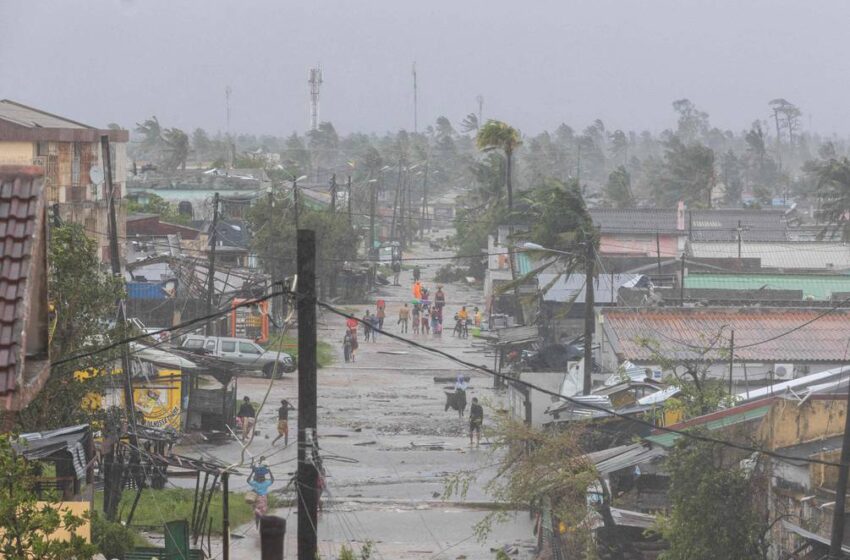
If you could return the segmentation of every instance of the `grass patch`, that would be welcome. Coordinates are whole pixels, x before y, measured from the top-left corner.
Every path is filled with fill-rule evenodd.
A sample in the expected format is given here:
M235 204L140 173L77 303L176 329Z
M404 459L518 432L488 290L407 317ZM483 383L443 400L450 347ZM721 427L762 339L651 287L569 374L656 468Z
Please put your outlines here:
M268 351L274 351L281 350L291 355L297 359L298 355L297 337L287 335L281 336L277 336L272 338L267 345ZM318 367L320 368L332 365L335 360L335 353L331 344L325 341L319 340L317 350Z
M163 527L165 522L182 519L191 520L193 505L194 489L170 488L158 490L148 488L143 491L132 521L131 527ZM242 493L230 492L229 504L230 508L230 525L234 528L253 520L252 506L246 502ZM222 492L216 492L209 506L209 518L213 518L212 534L221 534L222 506ZM136 493L130 489L123 492L119 508L122 518L126 518ZM95 507L98 511L102 510L103 491L95 493ZM275 508L278 500L274 494L268 494L269 509ZM139 539L145 540L139 535ZM141 541L139 545L144 546Z

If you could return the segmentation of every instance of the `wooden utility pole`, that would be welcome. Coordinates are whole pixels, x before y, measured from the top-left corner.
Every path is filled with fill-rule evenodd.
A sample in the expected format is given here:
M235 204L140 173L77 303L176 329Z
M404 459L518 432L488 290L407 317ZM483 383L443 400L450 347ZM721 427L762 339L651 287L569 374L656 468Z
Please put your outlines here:
M350 174L347 178L347 199L348 221L350 227L352 224L352 188L351 177Z
M219 193L215 192L213 199L213 217L210 232L210 244L208 256L208 267L206 303L206 315L211 315L213 312L213 301L215 289L216 254L217 238L218 209L219 205ZM214 336L216 321L210 320L206 325L206 336Z
M317 444L316 426L317 422L317 353L316 308L316 276L315 272L316 256L315 231L310 230L297 230L298 311L298 348L299 352L298 369L298 394L299 398L298 415L297 487L298 519L297 537L298 547L298 560L315 560L317 553L317 521L319 472L314 460L313 452Z
M369 254L370 258L375 246L376 238L375 229L376 195L376 182L373 180L370 184L370 241Z
M115 199L112 170L111 153L108 134L100 136L108 209L108 222L111 269L114 276L121 278L121 267ZM106 455L105 481L104 494L104 509L108 519L113 520L116 513L122 490L123 465L116 469L114 461L114 448L110 448ZM128 346L125 342L121 348L121 359L123 383L123 394L130 442L134 451L138 446L135 422L135 411L132 378ZM127 324L125 301L121 298L117 302L118 311L116 323L123 333ZM133 451L130 462L131 468L138 458L137 453Z
M730 337L730 345L729 368L729 391L730 397L733 393L733 378L734 356L735 334L734 329L732 329Z
M662 270L661 258L660 249L660 235L658 231L657 231L655 236L656 240L657 265L657 272L660 277Z
M738 264L741 268L742 250L742 227L740 219L737 226L737 248Z
M229 473L225 471L221 474L222 490L222 556L223 560L230 560L230 531L229 508Z
M850 463L850 389L848 392L847 407L845 413L845 422L843 440L836 490L836 499L834 508L829 552L828 559L833 560L839 560L843 558L842 547L844 535L845 515L845 506L848 478L848 463Z
M594 301L594 284L595 252L592 238L586 239L585 274L585 298L584 337L584 365L583 388L583 395L589 395L591 391L592 379L592 367L593 359L592 350L593 336L595 324Z
M284 560L284 541L286 530L286 520L282 517L268 515L261 517L260 522L261 560Z
M336 209L337 189L336 180L336 176L334 172L331 178L330 190L331 198L331 203L330 207L331 213L335 213Z
M395 242L396 232L396 218L401 186L402 174L402 165L403 161L400 157L398 165L398 172L396 186L396 190L393 205L393 213L391 225L390 239Z
M298 179L297 177L293 176L293 194L294 216L295 218L296 232L299 228L299 217L300 209L298 189L297 183Z

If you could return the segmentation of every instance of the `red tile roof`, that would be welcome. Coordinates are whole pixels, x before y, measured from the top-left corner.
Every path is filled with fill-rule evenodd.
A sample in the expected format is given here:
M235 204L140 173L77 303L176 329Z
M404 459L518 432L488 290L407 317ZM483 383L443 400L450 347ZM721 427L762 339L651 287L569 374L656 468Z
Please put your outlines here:
M735 332L735 361L764 362L844 362L850 355L847 350L850 339L850 309L753 308L663 308L617 309L603 309L605 334L620 358L645 363L652 360L652 347L657 347L662 356L673 359L693 359L699 356L700 350L712 345L728 352L731 330ZM712 360L726 359L716 352L705 357ZM721 339L715 344L711 343L722 330Z
M41 169L29 166L0 166L0 395L7 396L15 391L22 374L25 356L24 330L28 311L28 278L32 263L31 258L34 247L33 240L40 236L38 231L43 214Z

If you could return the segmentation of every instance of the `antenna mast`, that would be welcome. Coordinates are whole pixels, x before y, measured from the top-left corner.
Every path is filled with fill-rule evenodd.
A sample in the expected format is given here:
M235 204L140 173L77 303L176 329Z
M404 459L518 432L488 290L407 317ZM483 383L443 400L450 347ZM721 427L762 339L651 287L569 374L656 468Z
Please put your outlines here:
M412 68L413 82L414 106L414 133L418 133L418 101L417 80L416 63L414 60Z
M479 94L479 95L476 96L476 100L478 104L478 118L479 126L483 125L482 119L483 111L483 104L484 100L483 96Z
M319 121L319 107L320 87L323 82L321 65L309 70L308 81L310 85L310 130L317 130Z

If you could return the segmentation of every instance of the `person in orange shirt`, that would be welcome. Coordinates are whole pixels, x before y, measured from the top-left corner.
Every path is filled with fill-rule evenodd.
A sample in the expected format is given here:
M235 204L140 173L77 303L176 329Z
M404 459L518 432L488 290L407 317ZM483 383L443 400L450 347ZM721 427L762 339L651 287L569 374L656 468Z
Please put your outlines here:
M417 299L421 299L422 295L422 289L421 282L418 280L414 282L413 287L413 297Z

